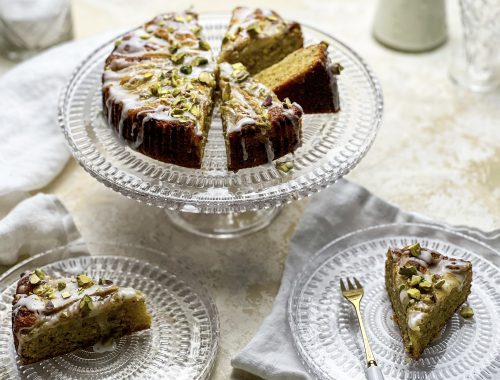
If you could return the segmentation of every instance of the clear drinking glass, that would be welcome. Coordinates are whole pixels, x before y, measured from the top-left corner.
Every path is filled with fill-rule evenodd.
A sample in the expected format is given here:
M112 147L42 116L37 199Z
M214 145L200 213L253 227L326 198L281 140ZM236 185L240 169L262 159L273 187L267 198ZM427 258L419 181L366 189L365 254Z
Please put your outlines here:
M45 49L58 43L72 39L73 33L70 0L0 0L0 54L11 60L19 61L28 58Z
M454 82L470 90L478 92L486 92L495 88L500 84L499 65L499 54L498 45L500 41L500 1L496 0L460 0L460 9L463 32L463 43L458 55L453 61L451 69L451 77Z

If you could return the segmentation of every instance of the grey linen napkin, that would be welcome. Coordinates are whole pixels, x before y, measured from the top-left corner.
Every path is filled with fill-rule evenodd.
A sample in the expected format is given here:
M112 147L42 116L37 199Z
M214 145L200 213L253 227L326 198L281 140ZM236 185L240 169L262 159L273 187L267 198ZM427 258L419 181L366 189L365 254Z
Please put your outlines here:
M309 259L321 248L330 242L348 233L371 226L391 223L420 222L437 225L426 218L422 216L405 212L377 197L364 188L342 179L336 184L313 197L303 216L291 241L280 288L271 311L252 340L248 344L231 362L233 367L270 380L307 380L312 379L301 363L294 347L287 317L287 304L293 282ZM500 250L500 230L487 233L471 228L459 226L452 229L471 236ZM495 264L500 265L500 255Z

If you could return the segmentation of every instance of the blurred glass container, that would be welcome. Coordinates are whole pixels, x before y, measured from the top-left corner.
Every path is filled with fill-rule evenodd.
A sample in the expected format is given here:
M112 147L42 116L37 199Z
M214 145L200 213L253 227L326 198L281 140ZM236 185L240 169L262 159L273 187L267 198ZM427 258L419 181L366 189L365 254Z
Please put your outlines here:
M73 31L71 15L71 7L70 0L0 0L0 54L11 60L18 61L28 58L41 51L56 44L69 40L73 38Z
M379 0L378 6L375 18L373 33L374 37L382 44L393 49L408 52L421 52L431 50L443 44L447 38L446 13L446 6L444 0Z
M451 65L450 72L451 77L454 82L472 91L479 92L488 92L500 86L500 55L499 51L500 39L500 0L460 0L460 10L463 33L463 43L457 51Z

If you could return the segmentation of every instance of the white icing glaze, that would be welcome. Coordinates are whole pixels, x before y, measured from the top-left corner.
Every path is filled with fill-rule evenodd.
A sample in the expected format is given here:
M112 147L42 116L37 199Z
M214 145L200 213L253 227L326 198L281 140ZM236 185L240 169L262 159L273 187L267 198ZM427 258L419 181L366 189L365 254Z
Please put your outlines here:
M407 324L409 328L415 331L419 331L419 325L424 317L425 317L427 313L421 311L415 310L411 310L408 312L407 319Z

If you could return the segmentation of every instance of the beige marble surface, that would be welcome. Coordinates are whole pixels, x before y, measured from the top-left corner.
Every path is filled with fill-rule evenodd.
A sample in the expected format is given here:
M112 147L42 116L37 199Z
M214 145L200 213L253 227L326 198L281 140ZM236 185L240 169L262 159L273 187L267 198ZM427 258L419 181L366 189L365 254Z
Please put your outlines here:
M472 94L454 86L448 79L448 65L459 36L458 15L455 4L449 2L450 40L445 46L433 52L414 55L394 52L377 44L370 35L375 3L361 0L299 1L255 1L251 4L270 6L295 19L315 25L334 35L357 50L373 68L383 87L385 99L384 122L375 144L364 160L348 177L408 211L414 211L447 223L466 224L488 230L500 227L500 91L485 95ZM131 242L162 247L173 255L187 254L208 270L207 281L219 309L221 321L220 351L213 379L238 379L251 378L241 372L233 373L229 361L250 339L269 310L278 288L289 241L306 201L297 202L287 207L268 229L238 240L216 241L193 236L175 229L168 222L162 210L148 207L126 198L102 186L71 161L53 183L42 191L58 194L73 216L85 240ZM74 0L73 7L76 37L81 38L119 27L133 26L162 11L185 8L185 1L150 0L146 3L132 0ZM241 1L190 1L198 11L228 11ZM0 74L13 65L0 60Z

